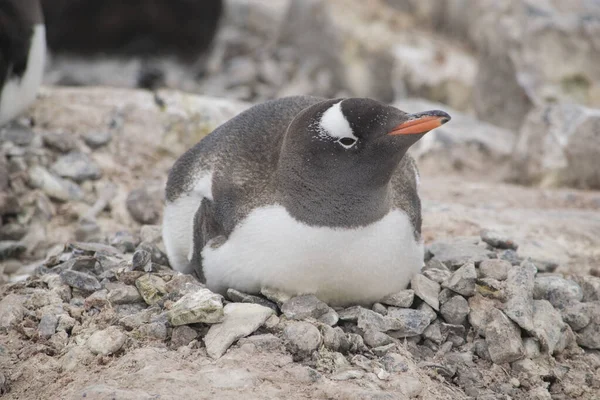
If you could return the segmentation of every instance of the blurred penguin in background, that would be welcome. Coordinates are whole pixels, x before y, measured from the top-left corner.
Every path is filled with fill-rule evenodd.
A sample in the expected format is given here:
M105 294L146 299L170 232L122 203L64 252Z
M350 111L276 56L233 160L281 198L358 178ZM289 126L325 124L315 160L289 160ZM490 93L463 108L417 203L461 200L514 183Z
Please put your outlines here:
M0 0L0 126L6 123L19 115L31 105L35 99L43 78L46 55L46 35L42 11L38 0Z

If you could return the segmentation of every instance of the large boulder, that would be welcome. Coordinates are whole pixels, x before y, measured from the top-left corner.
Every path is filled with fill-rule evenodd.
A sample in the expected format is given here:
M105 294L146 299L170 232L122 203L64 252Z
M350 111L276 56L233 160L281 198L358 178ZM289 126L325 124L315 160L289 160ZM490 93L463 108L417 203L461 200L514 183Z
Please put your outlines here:
M559 186L571 186L583 188L600 188L600 170L597 163L600 158L600 109L594 109L572 104L555 104L538 108L529 113L521 130L514 153L511 178L515 181L528 184L539 184L546 187Z

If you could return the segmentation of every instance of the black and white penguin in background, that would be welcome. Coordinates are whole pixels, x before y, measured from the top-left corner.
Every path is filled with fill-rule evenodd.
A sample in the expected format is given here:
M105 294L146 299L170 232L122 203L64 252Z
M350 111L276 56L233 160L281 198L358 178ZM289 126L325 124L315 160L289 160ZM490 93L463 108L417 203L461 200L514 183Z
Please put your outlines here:
M46 56L46 34L42 11L38 0L0 0L0 125L4 124L18 116L30 106L35 99L43 79Z

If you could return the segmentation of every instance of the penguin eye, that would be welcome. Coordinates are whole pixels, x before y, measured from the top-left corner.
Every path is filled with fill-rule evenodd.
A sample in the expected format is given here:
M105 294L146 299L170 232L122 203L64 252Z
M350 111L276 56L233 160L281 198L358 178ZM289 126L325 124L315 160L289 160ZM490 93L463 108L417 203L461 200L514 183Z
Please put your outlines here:
M338 140L339 143L346 148L352 147L356 142L356 139L354 139L349 137L345 137Z

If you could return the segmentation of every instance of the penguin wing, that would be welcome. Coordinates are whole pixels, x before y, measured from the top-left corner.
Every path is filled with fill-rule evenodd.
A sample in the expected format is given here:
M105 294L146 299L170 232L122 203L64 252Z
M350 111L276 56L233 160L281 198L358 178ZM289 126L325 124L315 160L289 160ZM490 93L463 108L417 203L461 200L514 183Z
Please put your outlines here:
M204 197L200 206L196 212L193 223L193 251L190 263L191 269L202 283L206 283L202 266L202 251L207 244L216 246L226 240L223 228L216 218L214 210L214 202Z

